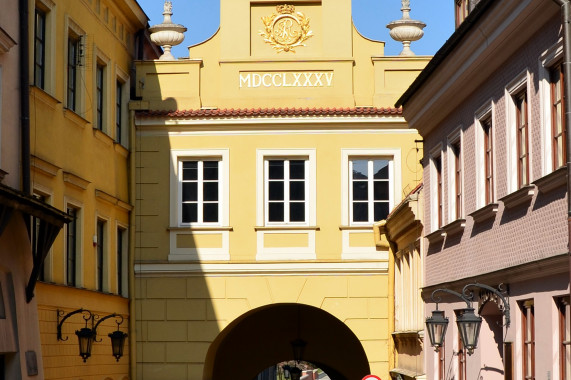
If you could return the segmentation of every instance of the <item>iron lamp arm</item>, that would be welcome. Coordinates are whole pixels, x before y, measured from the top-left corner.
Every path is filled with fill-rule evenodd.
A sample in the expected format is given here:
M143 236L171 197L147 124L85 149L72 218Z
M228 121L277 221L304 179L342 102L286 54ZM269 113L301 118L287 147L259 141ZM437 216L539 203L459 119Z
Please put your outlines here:
M487 285L479 283L471 283L466 285L465 285L462 291L463 295L471 299L473 298L473 292L468 288L474 287L486 290L492 293L498 297L502 301L503 305L501 310L505 318L505 326L508 327L510 326L510 307L509 302L503 294L501 293L505 291L503 284L499 284L497 289Z

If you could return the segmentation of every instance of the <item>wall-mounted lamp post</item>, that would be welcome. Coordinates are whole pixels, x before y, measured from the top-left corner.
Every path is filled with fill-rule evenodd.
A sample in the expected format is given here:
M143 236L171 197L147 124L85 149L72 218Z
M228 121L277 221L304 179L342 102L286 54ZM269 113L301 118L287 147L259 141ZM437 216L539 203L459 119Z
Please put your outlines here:
M57 339L63 341L67 341L68 337L62 338L62 326L65 321L66 320L73 315L81 313L84 314L82 316L85 321L85 325L86 326L75 332L78 338L79 348L79 354L82 358L84 362L91 356L92 345L94 341L101 342L101 340L96 340L97 332L97 327L105 320L111 318L121 319L116 321L117 325L117 330L107 335L111 338L112 349L113 355L118 362L123 355L124 345L127 334L120 331L119 327L124 320L122 316L114 313L99 319L99 317L88 310L82 309L78 309L76 310L64 315L64 311L60 310L57 310ZM92 328L87 327L87 324L90 319ZM94 325L96 318L99 321Z
M493 293L502 301L503 307L500 306L505 319L505 326L509 327L510 323L510 307L508 302L501 292L506 292L501 283L496 289L484 284L474 283L465 285L461 293L456 292L449 289L438 289L434 290L431 296L432 301L436 303L436 310L432 311L432 316L426 319L427 330L431 346L437 351L442 347L448 323L448 318L444 316L444 312L438 309L438 304L442 298L439 297L435 298L435 293L442 292L451 294L463 300L466 304L466 308L460 310L457 316L457 324L461 340L469 355L473 354L475 348L476 348L482 321L481 317L476 315L472 306L473 294L470 288L474 287L484 289Z

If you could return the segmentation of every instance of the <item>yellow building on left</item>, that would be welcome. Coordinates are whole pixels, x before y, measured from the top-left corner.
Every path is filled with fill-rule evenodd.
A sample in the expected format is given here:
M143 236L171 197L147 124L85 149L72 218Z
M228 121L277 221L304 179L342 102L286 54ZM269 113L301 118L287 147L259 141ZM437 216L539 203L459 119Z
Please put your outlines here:
M131 88L130 70L134 59L157 58L158 49L151 46L146 29L149 19L135 0L28 0L28 39L30 90L30 122L31 190L35 198L67 214L69 223L55 240L40 272L36 292L37 311L41 341L41 359L44 379L67 379L72 378L122 380L129 377L129 337L122 357L113 357L109 334L118 330L129 335L128 266L131 200L128 184L130 138L128 104ZM96 333L89 356L79 357L78 352L78 338L75 332L85 327Z

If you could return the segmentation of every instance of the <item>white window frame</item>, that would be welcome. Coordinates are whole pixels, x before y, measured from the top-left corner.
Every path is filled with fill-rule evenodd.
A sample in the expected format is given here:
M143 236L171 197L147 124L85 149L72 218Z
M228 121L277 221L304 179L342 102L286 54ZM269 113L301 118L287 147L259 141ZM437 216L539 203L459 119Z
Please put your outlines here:
M550 79L550 69L559 62L563 60L563 41L561 38L557 43L549 48L540 56L538 65L539 67L539 84L540 106L541 110L540 117L542 127L541 134L541 144L543 152L542 157L542 175L547 175L553 171L552 124L551 86Z
M447 181L448 199L448 220L452 221L460 219L464 216L464 201L465 197L464 188L464 156L463 135L462 126L459 126L455 131L448 136L447 141L447 175L449 180ZM456 169L455 155L453 151L453 147L456 143L460 143L460 155L459 159L461 168L462 179L461 184L462 203L460 213L460 215L457 215L456 208Z
M115 226L115 252L116 256L115 259L115 263L117 263L117 255L118 253L116 248L119 244L119 236L118 231L120 228L123 232L123 238L120 243L122 248L122 256L121 260L122 266L121 268L116 268L115 275L117 275L119 270L121 270L121 275L122 279L121 284L122 292L119 292L119 280L117 277L116 292L117 294L123 297L128 297L129 292L128 289L128 260L129 238L129 229L128 224L123 223L119 221L116 221Z
M44 53L45 59L44 86L43 91L54 96L55 90L55 80L54 75L55 59L56 33L56 22L57 18L56 13L57 10L56 5L52 0L36 0L35 5L34 12L30 12L31 24L35 26L35 8L40 8L46 13L46 20L45 31L46 35L45 46L45 51ZM33 79L35 69L33 60L32 59L31 64L32 69L31 74ZM31 57L34 57L34 44L30 45ZM65 49L67 52L67 38L65 44L66 45Z
M113 120L114 131L112 132L116 142L120 142L121 145L128 149L130 143L129 138L128 112L129 90L130 86L129 75L122 70L118 65L115 65L115 82L113 87L115 91L113 93L113 114L115 117ZM117 136L116 129L116 92L117 94L116 88L117 82L122 82L121 101L121 136Z
M84 249L83 243L84 225L84 207L83 203L75 199L68 197L64 197L64 209L66 213L68 208L74 208L78 211L76 231L76 243L77 247L76 266L76 287L81 288L85 286L83 269L84 265L84 255L83 257ZM63 238L64 242L64 254L62 258L64 271L63 272L63 276L62 283L67 284L66 278L67 274L67 232L68 224L64 225L65 233Z
M115 76L111 72L111 59L96 46L94 46L94 52L92 76L93 84L93 110L92 125L94 129L99 129L97 122L97 72L99 67L101 67L103 71L102 73L103 77L102 90L102 127L100 131L111 137L114 133L112 129L110 129L109 116L111 114L110 109L110 89L116 87L111 85L111 80L109 80ZM115 123L112 123L114 130Z
M205 149L201 150L171 150L171 191L170 201L171 206L170 225L179 227L186 226L227 226L229 222L229 151L226 149ZM219 218L218 222L202 223L182 223L182 184L179 179L181 174L182 161L200 161L202 160L215 160L219 161Z
M307 178L309 167L309 163L306 157L265 157L264 162L264 224L268 226L291 225L307 226L309 217L309 178ZM284 184L284 201L274 201L277 203L283 203L284 207L284 221L269 221L269 204L273 202L269 198L269 185L271 181L269 177L269 161L275 161L283 161L284 165L284 176L283 180ZM290 165L291 161L304 161L304 177L303 181L304 187L304 200L295 202L296 203L304 203L304 221L291 221L290 208L289 206L292 201L290 197L290 184L295 181L290 178Z
M528 148L529 162L529 183L533 182L533 147L531 143L533 128L531 116L531 108L530 77L529 71L526 69L521 73L505 88L506 116L507 136L506 140L507 164L507 184L508 194L518 190L518 167L517 146L516 106L513 97L525 88L527 99L527 112L529 144Z
M351 210L352 196L351 183L350 162L354 160L363 159L382 159L389 160L389 177L391 184L389 187L389 213L401 200L402 179L400 174L401 162L401 149L342 149L341 171L342 179L342 187L341 191L342 197L342 207L341 224L348 226L357 226L370 227L373 223L379 221L367 222L352 222L352 214Z
M95 220L95 226L94 241L96 241L95 254L95 263L94 267L95 281L95 290L105 293L110 292L110 245L111 241L110 226L111 228L110 218L99 213L96 213ZM102 277L102 284L98 284L98 276L97 269L98 259L97 250L101 243L100 244L98 233L98 226L99 222L104 222L104 230L103 232L104 236L102 261L101 265L103 270ZM99 285L101 285L101 290L99 290Z
M257 149L257 163L256 167L257 175L257 206L256 221L258 226L315 226L316 220L316 167L315 162L316 156L315 149ZM305 209L306 217L304 222L268 222L267 200L268 190L268 173L267 166L268 160L275 160L305 160L305 184L306 192Z
M435 158L439 157L441 161L441 173L443 185L442 186L442 192L444 192L445 185L444 180L444 159L443 144L439 143L429 152L430 190L430 229L432 233L440 228L438 221L438 187L437 174L435 162ZM442 221L441 226L446 225L444 209L441 214ZM444 194L440 194L443 204L443 208L445 208L444 199Z
M85 64L87 49L87 36L85 31L67 14L65 19L64 52L64 56L65 58L63 67L64 85L64 101L65 108L84 118L85 118L85 95L82 90L84 86L81 84L85 79ZM70 30L79 37L79 44L83 46L84 56L80 58L80 63L77 69L76 103L75 111L69 108L69 100L67 99L68 77L67 73L68 63L68 45ZM83 60L83 64L81 64L81 60Z
M492 139L493 157L493 181L494 193L491 202L492 204L497 198L496 164L495 153L495 128L496 122L495 118L494 105L493 101L489 100L475 112L474 119L475 132L476 154L476 205L477 209L486 206L486 175L485 160L484 131L481 121L491 117L492 124L492 135L489 137Z

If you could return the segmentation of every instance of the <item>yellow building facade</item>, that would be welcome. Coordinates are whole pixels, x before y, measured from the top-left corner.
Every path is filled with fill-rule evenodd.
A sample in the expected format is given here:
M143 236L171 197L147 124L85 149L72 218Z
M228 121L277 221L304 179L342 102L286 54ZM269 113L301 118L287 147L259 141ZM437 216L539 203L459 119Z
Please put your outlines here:
M189 59L137 61L137 98L130 107L134 112L136 169L132 180L136 189L134 257L135 275L133 301L135 306L136 378L143 380L161 379L250 380L266 368L294 357L292 341L305 341L302 359L320 367L333 379L359 379L370 373L388 379L392 346L390 325L393 288L389 280L389 251L386 244L375 244L373 222L383 219L420 181L419 157L414 142L418 135L407 127L400 110L390 107L426 64L430 57L384 57L384 43L364 39L352 24L350 0L278 3L274 1L221 0L220 30L206 42L189 48Z
M127 334L129 328L128 245L132 204L129 193L128 176L130 142L128 104L131 86L130 71L135 57L145 57L141 46L148 45L147 17L135 0L29 0L30 103L31 147L31 183L34 197L68 214L70 221L55 241L45 261L36 290L43 363L43 379L98 379L121 380L129 378L129 345L127 340L123 357L117 360L113 355L108 334L118 329ZM92 347L91 356L84 360L79 356L78 341L75 331L85 327L90 328L112 313L118 316L104 320L97 329L97 338ZM65 319L66 315L78 309L86 309L84 313L73 314ZM62 320L61 336L58 340L57 329Z

